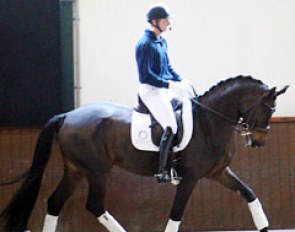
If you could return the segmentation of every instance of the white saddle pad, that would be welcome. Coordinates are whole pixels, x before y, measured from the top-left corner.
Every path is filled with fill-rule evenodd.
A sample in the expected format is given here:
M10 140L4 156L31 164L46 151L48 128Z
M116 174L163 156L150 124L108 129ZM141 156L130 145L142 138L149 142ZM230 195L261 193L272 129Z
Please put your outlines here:
M132 114L131 131L131 140L134 147L139 150L150 151L159 151L159 147L154 144L152 140L152 135L150 125L151 127L151 118L149 114L145 114L137 112L134 110ZM176 152L184 150L190 142L193 132L193 125L192 104L190 98L183 98L183 111L182 115L183 127L183 137L181 141L177 146L173 147L173 151Z

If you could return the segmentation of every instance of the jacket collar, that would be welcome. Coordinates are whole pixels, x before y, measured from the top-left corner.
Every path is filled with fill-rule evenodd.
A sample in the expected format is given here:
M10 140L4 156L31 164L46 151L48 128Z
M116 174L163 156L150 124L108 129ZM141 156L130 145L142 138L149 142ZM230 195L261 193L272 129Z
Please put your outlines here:
M163 37L159 36L158 38L154 32L148 29L146 29L145 32L146 36L152 40L154 42L156 42L161 43L163 39Z

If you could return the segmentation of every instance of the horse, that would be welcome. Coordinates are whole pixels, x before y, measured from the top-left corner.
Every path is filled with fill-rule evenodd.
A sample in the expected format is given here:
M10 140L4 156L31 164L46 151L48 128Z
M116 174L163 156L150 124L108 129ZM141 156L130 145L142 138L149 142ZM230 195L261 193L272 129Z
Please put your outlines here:
M43 231L50 232L56 231L59 215L64 205L82 178L86 178L89 185L86 207L109 232L126 232L122 225L105 209L104 201L111 168L115 165L133 173L145 176L153 176L157 170L158 164L158 153L149 151L138 151L131 143L130 134L131 118L134 108L115 103L105 102L99 102L87 106L83 106L72 111L52 117L45 125L41 131L37 141L31 166L23 183L6 208L2 211L0 218L4 225L4 231L22 232L28 230L27 223L37 198L45 167L50 157L51 148L55 137L59 145L64 160L64 174L59 184L47 201L47 213L44 220ZM230 164L234 154L231 148L236 130L244 135L247 144L252 147L259 147L264 146L269 127L270 120L275 110L277 97L287 91L288 85L278 91L274 87L270 89L261 81L249 76L237 76L221 81L202 95L192 97L193 133L191 141L183 151L178 152L177 172L183 178L176 188L176 193L165 232L177 232L188 200L198 181L205 177L216 181L233 191L240 194L247 202L256 228L260 231L268 231L269 224L260 202L254 191L231 170Z

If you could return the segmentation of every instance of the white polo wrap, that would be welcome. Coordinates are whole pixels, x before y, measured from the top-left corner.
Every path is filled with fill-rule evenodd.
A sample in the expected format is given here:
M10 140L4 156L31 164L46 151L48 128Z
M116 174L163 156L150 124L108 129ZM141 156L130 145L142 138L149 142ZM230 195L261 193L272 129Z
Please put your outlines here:
M261 204L258 198L255 199L255 200L249 203L248 204L249 209L251 213L254 223L257 229L260 230L269 226L269 223L267 218L264 212Z
M170 219L169 220L167 224L166 228L164 232L178 232L181 221L174 221Z
M107 210L104 214L97 218L100 223L110 232L127 232L118 222Z
M42 231L45 232L55 232L56 230L57 225L58 221L58 216L54 216L47 214L46 214L44 222L43 229Z

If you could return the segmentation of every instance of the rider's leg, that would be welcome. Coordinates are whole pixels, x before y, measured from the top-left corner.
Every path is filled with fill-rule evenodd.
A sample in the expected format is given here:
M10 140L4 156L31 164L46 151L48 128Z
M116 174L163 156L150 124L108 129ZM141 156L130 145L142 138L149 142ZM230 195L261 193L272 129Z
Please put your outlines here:
M142 100L151 112L156 120L160 124L164 131L161 139L160 148L159 167L159 171L156 175L159 182L171 182L171 178L167 169L167 163L169 152L173 144L174 138L177 132L177 124L175 116L172 108L171 101L171 95L169 94L169 90L161 88L152 87L148 85L142 85L140 89L139 94Z
M150 111L153 116L161 126L164 130L168 127L172 128L172 133L175 134L177 133L177 124L176 120L171 103L173 92L171 96L171 91L167 89L161 88L157 88L149 85L143 84L140 87L139 91L139 95L146 106Z
M156 176L159 183L162 183L171 182L171 176L170 176L167 168L167 164L169 153L171 150L171 149L175 136L172 132L172 129L169 127L167 127L163 134L161 138L160 148L159 161L159 166L158 173L154 176Z

